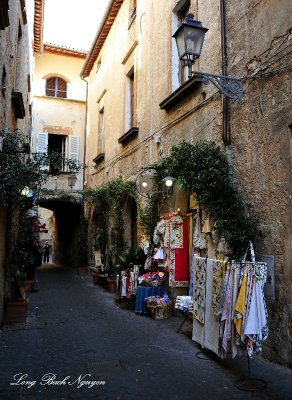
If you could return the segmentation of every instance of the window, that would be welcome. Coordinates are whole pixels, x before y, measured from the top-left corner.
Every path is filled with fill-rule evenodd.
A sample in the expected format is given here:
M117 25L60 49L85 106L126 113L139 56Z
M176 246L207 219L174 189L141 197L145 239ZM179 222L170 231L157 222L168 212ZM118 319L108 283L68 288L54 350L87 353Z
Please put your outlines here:
M63 98L67 98L67 85L66 81L59 77L51 77L46 80L46 96L53 97Z
M125 104L125 131L127 131L132 128L136 126L136 87L135 82L134 67L132 67L128 73L126 79L126 83Z
M2 73L1 85L2 87L2 94L5 98L6 88L7 80L7 76L5 66L3 66Z
M104 104L100 105L98 120L98 147L99 153L104 153L104 105L102 105Z
M62 160L61 170L66 171L65 160L67 158L77 161L79 161L79 137L75 136L59 134L53 134L45 132L41 132L43 133L38 133L37 138L37 152L41 153L45 153L49 154L53 152L61 154Z
M177 48L176 43L173 37L172 48L172 54L173 74L173 78L172 89L174 90L184 83L188 78L188 68L184 66L184 62L179 60ZM174 33L184 20L185 20L186 16L190 11L191 4L190 0L180 0L177 4L173 11L172 29Z

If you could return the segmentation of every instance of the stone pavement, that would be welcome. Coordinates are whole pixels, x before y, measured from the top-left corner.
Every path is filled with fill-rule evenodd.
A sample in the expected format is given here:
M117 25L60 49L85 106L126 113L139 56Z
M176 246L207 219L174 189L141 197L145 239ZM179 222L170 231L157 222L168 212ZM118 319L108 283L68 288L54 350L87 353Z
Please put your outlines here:
M247 377L247 358L242 358L222 360L216 357L208 357L206 352L201 353L200 347L190 339L191 324L186 321L180 333L176 332L181 320L178 315L166 320L153 320L149 317L135 314L132 308L118 307L114 301L114 295L104 291L103 287L93 286L89 276L81 277L71 270L51 264L45 264L37 272L39 291L29 295L29 316L25 324L4 325L1 330L0 377L0 399L10 400L46 399L50 400L85 399L110 400L167 400L274 399L285 400L292 399L292 374L291 370L257 358L252 361L251 376L266 381L267 386L264 390L253 392L239 390L236 386L237 382Z

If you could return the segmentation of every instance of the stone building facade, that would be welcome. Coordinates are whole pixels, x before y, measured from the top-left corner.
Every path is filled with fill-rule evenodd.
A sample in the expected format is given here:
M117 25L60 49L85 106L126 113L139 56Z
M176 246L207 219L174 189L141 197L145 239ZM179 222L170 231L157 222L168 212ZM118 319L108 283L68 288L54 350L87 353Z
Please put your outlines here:
M264 349L264 355L270 359L291 366L292 352L292 294L290 289L292 277L291 226L291 61L292 38L290 17L292 6L290 0L285 0L279 5L274 0L260 1L245 0L237 5L230 1L174 0L136 0L111 0L81 72L81 76L88 81L88 100L86 156L86 163L93 167L87 169L86 187L93 188L118 177L128 180L135 180L140 169L167 156L171 147L184 140L193 144L201 140L215 141L227 154L232 166L235 180L259 215L266 234L264 239L255 244L258 257L269 261L271 288L268 304L270 335ZM226 100L213 84L205 85L187 77L184 69L179 60L175 42L172 36L189 11L209 29L205 36L202 54L193 67L196 71L240 77L244 78L244 95L241 101ZM187 196L180 196L167 205L169 211L174 211L179 206L185 212L188 207ZM216 249L210 249L210 255L216 255Z
M17 129L22 132L28 143L31 123L31 97L30 99L31 86L32 50L30 33L32 29L33 19L29 19L27 14L25 1L3 0L0 4L0 93L0 130L7 129L15 131ZM0 321L3 321L3 301L5 290L5 274L4 270L7 253L7 209L0 205Z

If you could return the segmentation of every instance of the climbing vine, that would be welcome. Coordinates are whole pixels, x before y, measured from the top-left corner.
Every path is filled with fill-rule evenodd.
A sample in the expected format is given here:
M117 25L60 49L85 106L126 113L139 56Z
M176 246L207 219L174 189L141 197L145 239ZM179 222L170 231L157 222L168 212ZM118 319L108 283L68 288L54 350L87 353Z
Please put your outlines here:
M110 249L112 262L115 262L117 256L123 252L125 248L124 237L124 223L122 209L125 201L128 196L136 198L136 190L135 183L130 181L125 181L120 178L117 178L106 183L94 189L87 189L83 191L83 195L89 199L96 208L95 212L97 213L99 218L100 232L98 236L96 246L104 251L109 241L111 244ZM110 232L108 230L108 226L112 226Z
M142 229L145 236L145 237L151 241L156 224L159 217L159 198L157 194L153 194L148 197L146 204L143 208L140 204L138 211L138 218L139 224Z
M196 193L199 203L205 205L207 210L215 221L219 236L223 238L235 257L242 256L250 240L254 241L258 237L262 235L259 223L259 219L254 213L250 204L245 201L245 197L232 180L231 169L225 154L214 142L201 141L193 145L184 141L178 145L172 147L169 156L159 162L153 164L151 167L156 170L156 177L157 181L161 180L165 175L170 175L176 178L178 182L185 191L189 193Z

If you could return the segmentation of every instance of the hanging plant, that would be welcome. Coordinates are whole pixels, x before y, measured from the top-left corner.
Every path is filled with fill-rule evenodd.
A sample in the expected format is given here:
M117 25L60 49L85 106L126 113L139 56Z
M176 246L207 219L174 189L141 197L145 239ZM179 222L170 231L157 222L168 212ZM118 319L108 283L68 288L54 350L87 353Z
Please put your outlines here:
M158 182L166 175L170 175L176 177L177 181L187 193L196 193L199 203L205 205L207 210L216 222L216 228L220 237L222 237L232 252L234 257L241 257L244 253L250 240L254 241L258 237L263 236L259 224L259 218L253 213L251 205L245 201L245 197L232 180L231 169L225 154L215 142L201 141L193 145L184 141L178 145L172 147L169 156L157 163L150 166L156 170L156 178Z

